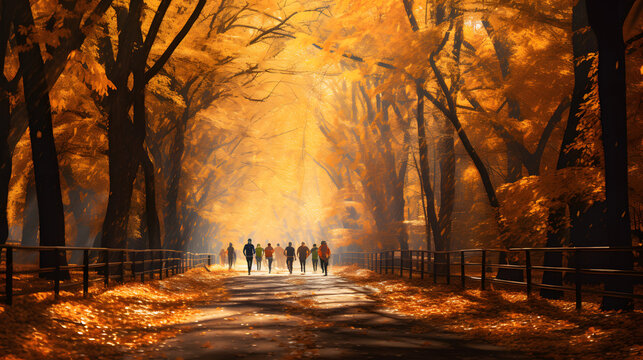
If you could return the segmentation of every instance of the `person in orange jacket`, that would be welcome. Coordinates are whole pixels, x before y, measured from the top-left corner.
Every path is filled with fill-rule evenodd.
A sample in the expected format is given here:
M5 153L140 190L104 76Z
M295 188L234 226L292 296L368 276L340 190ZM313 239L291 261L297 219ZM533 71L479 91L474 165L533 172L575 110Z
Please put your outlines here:
M322 241L320 246L318 250L319 257L320 259L321 269L325 276L329 275L328 274L328 268L329 260L331 253L330 249L327 245L326 241Z
M225 261L227 257L227 252L225 248L222 248L220 252L219 253L219 263L223 266L224 266L226 261Z
M269 273L270 274L273 261L273 255L275 251L273 247L271 245L269 242L266 248L264 248L264 255L268 263Z

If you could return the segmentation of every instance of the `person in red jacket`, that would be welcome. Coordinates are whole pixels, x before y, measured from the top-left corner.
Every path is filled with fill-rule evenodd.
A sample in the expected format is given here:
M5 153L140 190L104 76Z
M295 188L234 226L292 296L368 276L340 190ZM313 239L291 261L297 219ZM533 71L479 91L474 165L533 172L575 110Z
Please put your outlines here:
M325 276L329 275L328 274L328 268L329 260L331 253L330 249L327 245L326 241L322 241L318 251L319 256L321 265L321 269Z
M271 245L269 242L266 248L264 248L264 255L268 263L269 273L270 274L273 261L273 255L275 251Z

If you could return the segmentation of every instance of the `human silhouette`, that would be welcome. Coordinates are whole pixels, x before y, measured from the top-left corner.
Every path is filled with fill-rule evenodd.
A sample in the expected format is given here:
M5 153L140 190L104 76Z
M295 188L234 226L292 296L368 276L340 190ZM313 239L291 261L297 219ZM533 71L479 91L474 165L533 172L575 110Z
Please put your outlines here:
M293 264L294 260L296 257L296 252L293 246L292 247L292 242L289 242L288 245L284 251L284 255L286 258L286 264L290 274L292 274L293 268Z
M255 249L256 253L257 268L257 272L261 270L261 265L264 252L264 250L259 243L256 247Z
M229 268L230 269L233 267L236 256L235 250L231 242L229 245L227 249L228 262Z
M279 245L279 242L275 248L275 256L274 254L275 260L275 267L278 268L283 268L285 263L284 249Z
M276 250L272 248L271 243L268 243L267 247L264 250L264 254L267 261L270 275L271 271L273 260L273 255L275 251Z
M224 265L226 261L227 252L225 248L222 248L219 253L219 263L222 265Z
M319 249L316 244L313 244L313 247L310 249L312 266L313 266L313 270L315 273L317 269L319 256L318 251Z
M252 274L251 273L251 269L253 261L256 251L251 239L250 240L249 238L247 243L244 247L242 252L246 258L248 267L248 275Z
M305 270L306 260L310 253L310 249L306 246L304 242L302 242L301 246L298 247L297 251L297 255L299 259L300 263L300 268L302 273L305 273Z
M319 249L318 252L321 264L321 268L322 272L326 277L328 274L328 266L331 253L329 248L327 245L326 241L322 241Z

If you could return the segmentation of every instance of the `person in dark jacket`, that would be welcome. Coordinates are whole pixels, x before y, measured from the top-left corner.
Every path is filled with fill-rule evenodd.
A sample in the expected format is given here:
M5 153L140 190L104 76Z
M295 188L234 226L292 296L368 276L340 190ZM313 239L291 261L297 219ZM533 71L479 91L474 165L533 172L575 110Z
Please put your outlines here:
M310 253L310 249L306 246L304 242L303 241L301 245L297 250L297 255L299 258L300 264L300 268L302 273L305 273L305 270L306 260Z
M236 255L235 250L232 244L233 243L229 243L229 247L227 248L227 252L229 269L231 269L233 266Z
M292 246L292 242L289 242L288 247L284 250L284 254L286 258L286 264L290 274L292 274L293 268L293 262L296 256L294 247Z
M248 243L245 245L243 249L243 253L246 258L248 266L248 275L252 274L251 273L251 270L254 257L256 252L251 239L248 239Z

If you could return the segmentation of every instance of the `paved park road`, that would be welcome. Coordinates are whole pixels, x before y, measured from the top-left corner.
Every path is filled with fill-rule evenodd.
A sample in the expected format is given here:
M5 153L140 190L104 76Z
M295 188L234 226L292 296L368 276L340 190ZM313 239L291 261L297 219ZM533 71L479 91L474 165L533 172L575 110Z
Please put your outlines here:
M438 331L422 332L413 320L391 313L369 297L369 290L332 275L324 277L317 274L299 275L269 275L263 273L230 277L225 281L230 296L227 302L214 304L202 309L202 315L196 323L186 325L187 331L162 343L157 348L160 359L229 359L250 358L259 360L268 358L283 359L460 359L517 359L516 354L508 354L494 346L466 341L455 335Z

